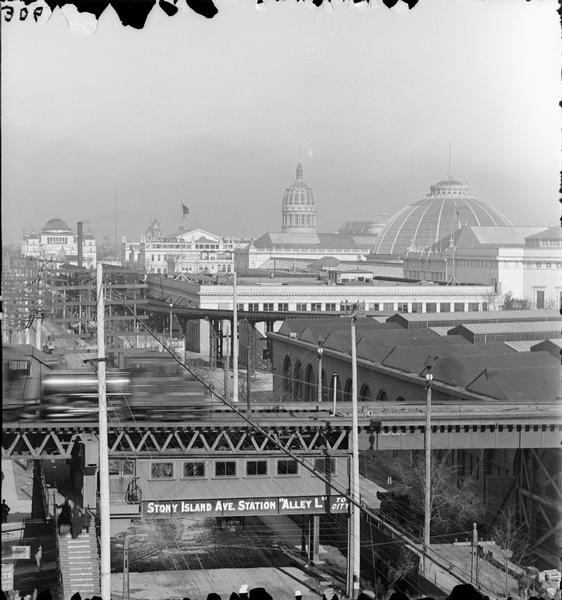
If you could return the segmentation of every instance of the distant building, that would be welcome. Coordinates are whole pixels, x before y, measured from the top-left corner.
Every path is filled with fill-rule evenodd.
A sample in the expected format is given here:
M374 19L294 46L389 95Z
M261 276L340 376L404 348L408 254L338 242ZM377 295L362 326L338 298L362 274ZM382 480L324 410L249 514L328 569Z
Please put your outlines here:
M234 266L234 249L240 243L231 238L223 238L199 228L186 230L181 225L177 231L167 236L162 235L159 223L155 218L149 225L145 234L139 242L128 241L124 236L122 243L122 261L124 265L133 266L139 266L147 273L163 274L194 273L205 273L212 274L233 272Z
M236 269L241 272L258 269L303 271L314 261L330 257L343 261L365 260L376 239L376 223L364 222L358 227L358 222L348 223L338 233L317 233L317 207L313 189L304 182L302 165L298 163L296 171L296 181L285 190L282 201L282 223L281 232L266 233L246 247L236 251Z
M562 307L562 235L559 227L489 227L468 226L445 236L436 243L421 251L407 251L404 260L404 274L406 278L439 282L491 285L504 295L527 301L530 308Z
M23 256L46 260L55 263L66 263L78 266L78 248L79 244L78 237L61 218L53 218L48 221L39 233L29 233L24 236L21 248ZM82 265L86 268L95 268L97 260L96 240L91 233L87 233L82 236Z
M468 186L454 179L447 179L431 186L429 194L423 199L408 205L394 214L380 232L372 249L372 254L376 256L396 256L401 257L408 251L420 251L430 246L464 226L490 226L494 227L511 225L510 221L496 209L476 199L472 194Z

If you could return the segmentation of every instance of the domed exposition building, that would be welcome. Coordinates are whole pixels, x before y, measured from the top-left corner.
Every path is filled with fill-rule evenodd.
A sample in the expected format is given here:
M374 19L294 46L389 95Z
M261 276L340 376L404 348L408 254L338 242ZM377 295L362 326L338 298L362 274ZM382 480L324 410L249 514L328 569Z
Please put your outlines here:
M299 163L296 170L296 180L290 187L285 190L282 203L282 233L312 233L316 232L316 209L313 190L303 181L303 172L301 164Z
M51 261L57 263L68 263L76 265L80 262L85 268L92 268L96 266L97 258L96 242L92 233L82 234L80 230L76 235L65 221L59 218L52 218L46 222L40 233L25 233L22 245L22 256L27 257L32 257ZM82 255L78 256L78 248L81 237ZM82 223L78 223L79 229Z
M448 179L430 186L430 193L423 199L405 207L392 216L379 234L371 252L375 255L384 255L403 256L408 250L419 251L430 246L464 226L510 226L511 222L498 210L476 199L472 194L468 186L454 179Z
M316 261L318 268L322 268L321 262L331 258L341 261L365 261L377 236L371 230L377 224L370 222L349 222L337 232L322 233L317 231L317 209L314 192L304 181L302 164L298 163L296 170L296 179L292 185L285 189L282 200L282 211L281 232L269 232L262 235L247 248L236 253L237 270L241 272L254 269L304 270Z

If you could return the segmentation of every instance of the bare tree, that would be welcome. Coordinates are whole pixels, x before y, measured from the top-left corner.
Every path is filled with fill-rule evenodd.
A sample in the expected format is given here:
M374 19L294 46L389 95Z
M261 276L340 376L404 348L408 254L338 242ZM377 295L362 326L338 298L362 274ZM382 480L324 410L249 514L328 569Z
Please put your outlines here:
M457 466L448 464L448 454L441 457L433 456L431 471L431 496L430 501L432 535L456 535L470 532L472 523L481 521L484 512L482 503L473 475L459 477ZM423 527L423 517L425 490L425 464L423 459L417 459L410 468L400 466L401 478L403 485L402 494L406 497L411 508L411 514L415 519L414 524L417 535L421 535Z
M510 563L520 566L527 557L530 548L527 529L524 525L518 521L516 511L514 507L510 505L505 508L499 515L495 525L492 530L492 536L498 547L501 555L505 574L505 582L504 591L506 598L509 594L509 586L508 581L510 569L509 568ZM520 589L528 590L530 578L526 577L520 577L520 573L514 573L518 580Z

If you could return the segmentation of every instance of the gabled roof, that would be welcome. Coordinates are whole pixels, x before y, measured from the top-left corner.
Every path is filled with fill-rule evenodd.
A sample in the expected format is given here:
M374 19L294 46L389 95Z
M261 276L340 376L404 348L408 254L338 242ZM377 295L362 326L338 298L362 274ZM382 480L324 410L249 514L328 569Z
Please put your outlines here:
M535 365L531 367L524 365L508 368L486 368L465 388L470 391L501 400L514 401L518 400L533 401L552 401L560 396L560 365L556 360L554 364Z
M523 247L525 243L525 239L542 230L542 227L524 226L520 227L512 226L466 226L453 232L453 244L457 250L462 249L472 249L486 247ZM431 250L437 252L442 251L450 246L451 235L448 234L430 246Z
M560 226L556 225L557 226L550 227L546 229L542 228L540 231L527 236L526 239L554 240L562 240L562 230Z

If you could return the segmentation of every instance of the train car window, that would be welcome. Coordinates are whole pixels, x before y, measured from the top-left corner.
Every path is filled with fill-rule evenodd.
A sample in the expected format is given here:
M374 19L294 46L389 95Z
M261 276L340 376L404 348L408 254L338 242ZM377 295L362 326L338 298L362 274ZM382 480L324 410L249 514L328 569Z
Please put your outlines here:
M151 479L174 479L174 464L171 462L151 462Z
M183 478L205 477L205 462L183 462Z
M295 460L279 459L277 461L277 475L298 475L298 464Z
M111 459L108 461L109 465L109 475L119 475L120 473L120 460L118 459Z
M267 475L267 460L248 460L246 463L246 476L262 476Z
M236 477L236 461L215 461L215 477Z

